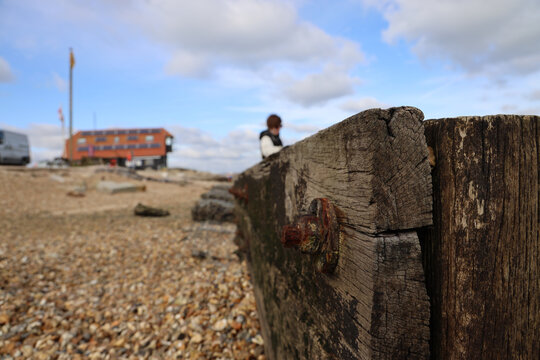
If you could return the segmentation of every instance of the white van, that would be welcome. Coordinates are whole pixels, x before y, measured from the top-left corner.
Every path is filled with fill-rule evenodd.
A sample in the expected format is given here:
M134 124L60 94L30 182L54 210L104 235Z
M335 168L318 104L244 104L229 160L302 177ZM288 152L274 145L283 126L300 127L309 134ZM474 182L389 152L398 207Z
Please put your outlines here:
M30 152L28 139L26 135L5 130L0 130L0 164L6 164L25 165L30 162Z

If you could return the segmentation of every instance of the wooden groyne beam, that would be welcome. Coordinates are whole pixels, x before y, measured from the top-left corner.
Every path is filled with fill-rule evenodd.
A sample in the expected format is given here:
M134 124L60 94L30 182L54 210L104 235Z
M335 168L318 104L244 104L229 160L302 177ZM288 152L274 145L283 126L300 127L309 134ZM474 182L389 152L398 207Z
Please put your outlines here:
M432 120L423 122L423 112L410 106L385 110L373 109L360 113L285 149L241 174L231 190L237 199L235 207L239 231L238 244L247 255L259 312L267 357L273 359L537 359L540 352L540 255L538 198L539 194L539 117L509 115Z
M421 262L421 254L416 229L432 224L432 194L428 153L422 124L423 114L418 109L406 107L363 112L297 143L244 172L234 184L234 189L245 196L238 196L236 208L240 234L245 242L242 246L247 251L267 355L271 359L303 358L308 359L327 359L426 358L428 353L429 327L429 305ZM300 235L319 239L318 249L307 249L313 244L295 244L284 231L296 227ZM307 234L302 224L318 227L320 231ZM300 216L313 216L320 219L307 219ZM326 270L320 262L328 262Z

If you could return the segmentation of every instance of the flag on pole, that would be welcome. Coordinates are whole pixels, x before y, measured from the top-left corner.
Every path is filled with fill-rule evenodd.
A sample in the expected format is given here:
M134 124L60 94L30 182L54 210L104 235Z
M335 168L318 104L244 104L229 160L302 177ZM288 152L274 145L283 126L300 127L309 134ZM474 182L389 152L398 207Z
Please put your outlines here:
M58 110L58 114L60 122L63 124L64 122L64 118L63 113L61 105Z
M75 60L74 56L73 51L74 50L70 49L70 68L72 69L75 65Z

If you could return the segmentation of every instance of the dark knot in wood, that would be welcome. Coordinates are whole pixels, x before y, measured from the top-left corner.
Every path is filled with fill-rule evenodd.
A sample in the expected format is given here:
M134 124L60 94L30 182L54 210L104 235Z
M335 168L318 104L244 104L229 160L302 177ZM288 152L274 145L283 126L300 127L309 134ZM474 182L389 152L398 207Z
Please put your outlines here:
M281 241L284 247L290 248L294 248L305 254L310 254L314 256L316 269L320 272L328 274L334 272L338 262L341 232L337 214L339 210L325 198L317 198L312 201L308 210L308 214L299 216L293 224L285 225L282 230Z

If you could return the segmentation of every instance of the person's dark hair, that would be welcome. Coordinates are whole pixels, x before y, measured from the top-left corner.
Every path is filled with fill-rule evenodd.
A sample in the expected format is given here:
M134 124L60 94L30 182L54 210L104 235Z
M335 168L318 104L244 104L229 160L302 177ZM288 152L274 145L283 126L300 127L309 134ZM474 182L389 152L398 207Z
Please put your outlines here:
M267 118L267 125L268 129L276 128L280 128L282 126L282 122L281 118L278 115L272 114Z

